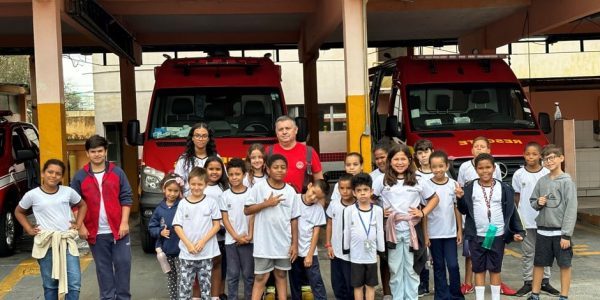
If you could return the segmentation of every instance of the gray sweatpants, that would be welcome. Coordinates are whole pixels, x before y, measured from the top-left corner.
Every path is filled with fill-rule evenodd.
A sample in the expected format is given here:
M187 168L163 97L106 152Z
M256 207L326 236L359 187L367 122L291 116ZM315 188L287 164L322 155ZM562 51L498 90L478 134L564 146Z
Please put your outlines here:
M521 242L522 250L522 262L523 280L527 282L531 282L533 278L533 266L535 251L537 229L526 229L527 234L522 243ZM550 279L551 274L551 267L544 267L544 280Z

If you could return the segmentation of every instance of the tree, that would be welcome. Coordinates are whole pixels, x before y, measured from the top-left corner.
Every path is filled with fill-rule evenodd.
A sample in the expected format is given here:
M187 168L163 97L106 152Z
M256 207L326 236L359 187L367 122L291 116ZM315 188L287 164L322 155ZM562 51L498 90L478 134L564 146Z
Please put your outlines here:
M22 85L21 84L29 85L30 80L29 69L29 56L0 56L0 83L5 83Z
M64 96L65 100L64 102L65 106L65 110L70 111L80 110L80 109L82 98L78 92L74 90L74 89L71 83L65 83L64 86Z

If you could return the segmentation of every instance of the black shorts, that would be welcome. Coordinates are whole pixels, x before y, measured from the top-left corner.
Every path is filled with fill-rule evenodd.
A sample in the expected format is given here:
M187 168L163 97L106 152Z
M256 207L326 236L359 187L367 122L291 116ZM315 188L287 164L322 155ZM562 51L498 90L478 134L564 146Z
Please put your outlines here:
M363 264L351 263L351 283L352 287L361 287L365 285L369 286L373 286L373 287L378 285L378 276L377 263L369 264Z
M472 262L472 269L474 273L482 273L487 271L495 273L500 273L501 271L505 245L503 238L503 236L496 236L490 250L481 247L485 237L478 237L475 239L469 241L469 246Z
M545 236L538 233L536 235L536 244L534 260L534 266L543 267L551 267L555 258L559 267L571 267L571 265L573 254L573 241L568 249L561 249L560 244L561 236Z

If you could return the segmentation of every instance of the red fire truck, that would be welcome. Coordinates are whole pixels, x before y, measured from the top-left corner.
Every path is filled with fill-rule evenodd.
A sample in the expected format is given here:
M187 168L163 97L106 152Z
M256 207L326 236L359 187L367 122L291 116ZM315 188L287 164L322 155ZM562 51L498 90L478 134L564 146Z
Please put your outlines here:
M143 249L148 252L154 251L154 242L147 233L147 226L154 209L163 198L160 183L166 172L173 171L175 162L184 151L185 141L191 126L198 122L205 122L214 132L218 153L226 160L230 157L245 157L248 146L253 143L271 144L277 142L273 126L275 120L287 112L281 85L281 68L273 63L269 56L259 58L243 57L231 57L224 55L198 58L167 59L163 64L155 68L155 84L149 110L145 133L140 133L139 121L131 121L128 125L128 144L144 146L140 171L141 189L140 202L142 241Z
M419 139L430 139L436 149L445 150L453 161L452 167L456 172L461 163L471 158L472 140L478 136L486 136L492 145L492 154L496 157L505 181L509 181L514 173L523 163L522 154L526 143L534 141L544 145L548 143L544 134L550 132L550 123L548 114L540 113L536 119L531 105L513 72L500 56L492 55L433 55L431 56L411 56L390 60L370 70L371 87L370 98L372 105L371 111L373 140L378 141L386 137L411 146Z

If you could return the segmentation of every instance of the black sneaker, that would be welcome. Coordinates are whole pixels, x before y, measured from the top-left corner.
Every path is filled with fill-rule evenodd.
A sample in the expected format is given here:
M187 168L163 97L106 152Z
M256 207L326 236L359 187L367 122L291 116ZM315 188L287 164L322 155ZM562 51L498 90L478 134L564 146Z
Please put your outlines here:
M529 300L540 300L540 299L539 295L536 295L532 294L526 299Z
M429 288L426 286L422 286L420 285L418 289L418 297L422 297L430 294Z
M542 283L541 287L541 291L542 291L551 295L558 296L560 295L560 291L559 291L552 286L551 285L549 282L545 282L547 283Z
M531 282L525 282L523 286L516 292L515 296L520 297L526 296L528 294L532 291L532 287Z

